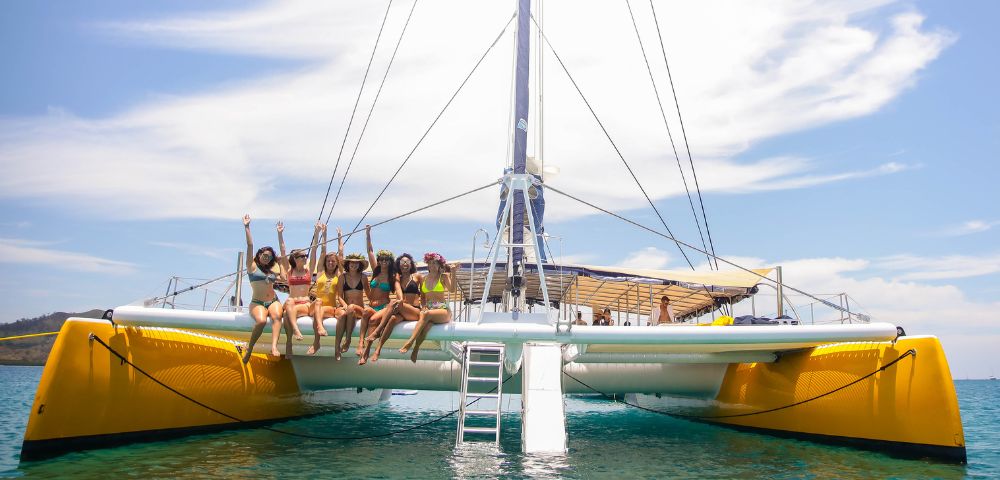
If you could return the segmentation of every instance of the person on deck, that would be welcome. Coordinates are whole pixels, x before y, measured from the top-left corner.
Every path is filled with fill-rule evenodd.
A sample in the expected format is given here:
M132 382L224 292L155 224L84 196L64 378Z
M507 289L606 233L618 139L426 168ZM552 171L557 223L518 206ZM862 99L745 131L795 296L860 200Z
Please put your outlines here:
M583 320L582 316L582 312L578 311L576 313L576 320L574 321L574 325L587 325L587 323Z
M657 308L652 309L650 321L650 325L656 325L676 322L676 318L674 313L668 296L664 295L660 299L661 301Z
M274 289L274 283L278 280L284 278L284 274L277 262L277 257L273 248L269 246L261 247L253 256L253 242L250 227L251 220L249 214L243 217L247 245L246 264L246 269L252 293L249 313L255 322L247 348L242 359L244 364L248 363L255 344L261 335L267 323L267 318L270 317L272 325L272 342L271 355L276 357L281 356L277 346L282 323L283 310Z
M344 311L338 319L335 338L336 351L334 356L337 361L341 360L342 354L350 348L351 340L355 324L358 318L362 318L365 312L364 299L370 292L370 286L364 270L368 268L368 262L360 253L353 253L346 256L343 263L345 271L340 277L336 287L338 296L342 297L346 304Z
M423 275L417 273L415 263L411 255L404 253L396 259L396 268L399 278L399 284L402 289L402 302L398 302L389 317L382 322L369 337L373 341L378 337L378 345L371 358L373 362L378 360L382 349L397 324L404 321L418 321L421 313L420 286L423 280Z
M435 253L426 253L424 257L428 271L420 285L420 290L423 297L422 302L423 308L417 324L411 336L398 352L405 353L412 348L411 361L416 363L420 346L426 338L431 326L435 324L444 324L451 321L452 315L446 297L446 292L455 293L457 285L453 277L458 268L458 264L448 265L442 255Z
M611 311L609 307L605 307L603 311L603 320L602 325L608 326L612 326L615 324L611 314Z
M341 230L337 229L338 250L334 253L327 253L327 227L324 223L321 227L321 264L317 269L318 274L310 290L310 297L314 299L311 310L314 321L314 343L306 353L310 355L315 354L321 347L321 337L329 335L323 325L323 318L336 318L342 315L347 304L339 294L337 288L342 268L343 242Z
M285 245L282 234L284 226L279 226L279 244L281 255L279 259L288 272L289 296L285 303L285 318L288 324L286 332L291 331L293 335L286 335L286 356L292 356L292 339L299 340L304 339L297 325L297 318L301 315L309 315L311 311L311 303L309 294L313 281L312 275L315 270L316 256L318 246L317 240L322 224L317 222L310 242L309 253L304 249L293 249L289 257L285 255Z
M396 303L403 297L399 284L394 255L390 250L379 250L377 256L374 252L371 237L371 225L366 225L367 254L373 266L369 292L369 307L365 311L362 318L357 354L359 358L358 365L364 365L367 361L371 346L375 335L369 336L369 325L373 333L377 332L380 325L396 307ZM390 292L395 295L396 301L390 300Z

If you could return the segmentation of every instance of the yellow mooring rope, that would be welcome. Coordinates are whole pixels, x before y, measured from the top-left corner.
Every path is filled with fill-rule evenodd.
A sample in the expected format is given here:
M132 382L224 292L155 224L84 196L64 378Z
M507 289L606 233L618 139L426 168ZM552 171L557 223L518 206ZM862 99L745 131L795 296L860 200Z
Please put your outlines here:
M49 332L30 334L14 336L6 337L0 337L0 341L16 340L21 339L44 336L55 335L59 333L58 331L52 331L54 332Z

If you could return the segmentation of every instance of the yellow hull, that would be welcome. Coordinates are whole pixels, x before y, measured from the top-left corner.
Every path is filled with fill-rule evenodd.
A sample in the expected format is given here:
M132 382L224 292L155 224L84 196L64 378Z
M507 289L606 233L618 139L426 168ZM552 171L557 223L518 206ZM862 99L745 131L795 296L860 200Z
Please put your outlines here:
M932 457L962 462L966 459L965 440L954 385L942 347L936 337L902 337L896 342L842 343L785 354L775 363L731 364L727 372L717 398L716 406L708 416L743 415L725 418L705 418L705 420L735 427L762 430L775 434L848 444L910 456ZM916 353L851 386L811 401L806 400L825 394L875 371L903 355L912 348ZM804 401L804 403L787 408L778 408Z
M72 319L65 322L51 351L40 381L25 433L21 460L30 460L73 450L208 431L299 416L307 413L291 362L271 359L264 355L255 355L245 367L233 342L226 339L171 329L113 326L107 321ZM238 422L190 401L160 385L122 361L99 343L89 338L92 333L141 369L179 392L242 421Z

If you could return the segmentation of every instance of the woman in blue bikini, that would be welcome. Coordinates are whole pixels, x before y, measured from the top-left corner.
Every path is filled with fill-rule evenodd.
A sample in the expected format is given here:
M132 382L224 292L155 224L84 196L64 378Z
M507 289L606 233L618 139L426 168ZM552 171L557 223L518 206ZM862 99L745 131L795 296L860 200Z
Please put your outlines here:
M421 315L420 300L421 295L420 286L424 276L416 272L416 266L411 254L404 253L395 261L403 296L402 302L398 302L395 307L390 309L393 313L368 337L373 340L378 336L378 345L371 358L373 362L378 360L382 349L397 324L404 321L418 321Z
M403 298L399 284L396 270L394 253L387 250L379 250L375 256L371 238L371 226L366 224L367 254L373 266L369 292L369 308L365 309L360 328L360 339L357 354L359 358L358 365L365 365L374 339L368 338L368 325L373 325L372 331L376 331L383 321L396 307L396 302L390 301L390 292L394 293L397 300Z
M255 344L261 335L267 323L267 318L270 317L272 326L272 342L271 355L277 357L281 355L278 349L278 340L282 324L283 310L274 290L274 283L280 279L284 279L284 275L279 265L275 274L274 269L277 263L277 257L273 248L269 246L261 247L252 257L253 243L250 227L250 215L245 215L243 219L247 244L246 265L247 273L252 291L250 314L255 322L247 348L242 359L244 364L248 363Z

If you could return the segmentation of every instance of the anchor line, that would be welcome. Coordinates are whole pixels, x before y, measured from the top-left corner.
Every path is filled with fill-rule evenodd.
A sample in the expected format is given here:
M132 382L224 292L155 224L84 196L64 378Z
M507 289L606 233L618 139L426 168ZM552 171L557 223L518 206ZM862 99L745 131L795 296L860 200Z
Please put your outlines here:
M219 410L173 388L136 365L109 345L102 339L93 333L89 333L89 339L96 342L120 360L121 364L126 364L152 381L180 397L205 409L239 423L251 423L250 421L244 420ZM399 430L364 436L325 436L291 431L265 426L258 427L264 430L279 434L300 438L319 440L360 440L382 438L404 433L439 422L458 413L461 409L457 409L426 422ZM492 393L514 376L510 375L499 384L487 393ZM482 399L478 398L466 404L467 408ZM330 410L324 412L320 412L316 415L330 414L336 410Z
M869 373L837 388L801 401L778 407L759 411L737 414L715 415L689 415L648 408L622 400L623 404L650 412L674 417L698 420L709 420L753 416L783 410L811 402L830 395L854 385L888 369L907 357L916 357L916 349L909 349L897 358ZM563 374L592 391L612 400L618 401L618 399L601 391L580 380L564 371Z
M12 336L4 337L0 338L0 341L9 341L23 339L39 337L55 335L59 333L59 331L54 331L50 332L38 333Z

